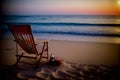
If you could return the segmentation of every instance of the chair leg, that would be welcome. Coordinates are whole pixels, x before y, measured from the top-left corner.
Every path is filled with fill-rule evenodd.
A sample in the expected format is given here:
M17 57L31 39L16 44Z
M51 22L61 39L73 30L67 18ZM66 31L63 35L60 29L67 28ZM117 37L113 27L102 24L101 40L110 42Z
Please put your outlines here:
M48 42L46 42L45 45L45 50L44 51L46 55L47 61L48 62L49 55L48 54Z
M40 60L41 62L42 55L40 55L38 60L37 61L35 68L38 68L39 66Z
M47 63L49 58L48 51L48 41L46 45L47 49Z
M18 64L20 60L23 55L23 54L22 52L21 56L17 57L19 56L16 56L17 60L15 65L17 65Z
M37 68L38 67L42 57L44 56L41 56L45 53L43 52L42 52L37 62L36 67ZM48 60L48 50L47 52L47 62Z
M37 68L38 67L42 57L44 56L42 56L45 52L47 57L46 56L47 60L47 63L49 58L48 51L48 42L45 42L43 48L43 50L37 62L36 67Z
M46 56L45 58L48 63L48 56L47 51L45 52Z

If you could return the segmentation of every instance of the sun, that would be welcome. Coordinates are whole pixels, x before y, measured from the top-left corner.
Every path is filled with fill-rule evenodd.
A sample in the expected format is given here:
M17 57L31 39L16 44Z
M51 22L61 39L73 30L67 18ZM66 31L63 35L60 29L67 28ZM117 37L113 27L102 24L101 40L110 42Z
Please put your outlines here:
M117 0L117 5L120 10L120 0Z
M120 0L118 0L118 5L120 5Z

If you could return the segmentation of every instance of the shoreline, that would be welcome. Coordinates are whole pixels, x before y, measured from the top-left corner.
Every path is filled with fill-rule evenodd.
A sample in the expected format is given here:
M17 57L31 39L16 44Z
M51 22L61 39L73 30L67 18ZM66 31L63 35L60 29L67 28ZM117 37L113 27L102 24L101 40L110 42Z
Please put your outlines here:
M33 34L34 38L34 39L38 39L38 40L42 39L43 40L48 40L46 39L50 40L61 41L65 41L80 42L86 42L97 43L112 44L120 44L120 37L113 37L99 36L81 36L83 35L79 36L75 35L74 36L70 35L65 35L51 34ZM6 39L4 38L8 39L12 39L13 38L14 39L11 33L7 33L5 34L1 34L0 38L2 39Z

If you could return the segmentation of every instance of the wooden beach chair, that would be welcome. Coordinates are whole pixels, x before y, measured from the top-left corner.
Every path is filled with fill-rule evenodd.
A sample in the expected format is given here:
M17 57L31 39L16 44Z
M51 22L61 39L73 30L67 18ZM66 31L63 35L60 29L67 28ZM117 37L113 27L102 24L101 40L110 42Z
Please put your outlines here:
M14 37L16 44L16 59L17 57L16 65L19 63L25 63L27 62L21 60L21 58L24 58L35 59L35 63L36 67L38 67L41 60L41 58L43 58L47 59L48 62L48 41L44 41L42 44L40 51L39 53L36 46L39 44L35 44L34 37L33 39L32 31L30 25L11 25L11 24L9 25L8 26ZM19 47L21 47L22 51L23 49L25 53L19 53L20 51L19 52ZM28 61L27 63L30 64Z

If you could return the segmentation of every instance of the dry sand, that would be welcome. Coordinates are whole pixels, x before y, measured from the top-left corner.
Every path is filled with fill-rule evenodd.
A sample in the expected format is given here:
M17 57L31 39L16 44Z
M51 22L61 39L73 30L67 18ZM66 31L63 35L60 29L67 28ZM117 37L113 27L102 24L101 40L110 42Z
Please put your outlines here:
M118 78L117 71L118 73L118 68L113 68L109 66L118 65L119 65L119 55L120 49L119 51L120 45L118 44L99 43L89 42L84 42L66 41L50 40L49 43L49 54L53 53L56 57L58 57L63 60L61 66L57 66L49 65L44 62L41 62L39 67L37 69L33 69L34 66L30 65L22 64L18 64L18 66L11 66L16 63L15 50L15 44L13 40L14 39L7 38L5 39L1 39L1 43L0 50L1 53L0 57L1 61L0 72L0 79L14 80L18 79L23 80L114 80ZM37 39L36 42L37 43L41 43L42 40Z
M95 64L112 65L116 65L120 63L119 60L120 62L120 56L119 58L120 54L119 55L120 51L120 44L105 43L89 42L70 41L54 40L50 40L49 43L49 56L52 53L53 54L57 57L58 57L65 61L78 63L85 64ZM3 63L10 64L14 64L16 59L15 56L16 49L15 48L15 41L14 43L13 39L9 38L5 38L1 40L1 44L0 48L1 46L0 52L4 54L1 54L1 60L3 60ZM42 42L44 40L36 39L35 41L37 44ZM39 45L37 46L38 48L39 50Z

